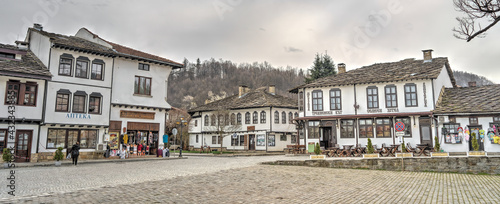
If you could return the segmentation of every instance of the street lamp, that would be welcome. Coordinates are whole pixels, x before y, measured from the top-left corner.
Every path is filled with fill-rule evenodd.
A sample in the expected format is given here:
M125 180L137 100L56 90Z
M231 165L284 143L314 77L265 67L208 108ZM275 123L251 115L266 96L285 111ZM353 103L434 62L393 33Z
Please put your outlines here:
M182 128L187 125L187 121L186 120L185 121L183 116L181 116L180 121L179 119L176 123L178 126L179 124L181 129L180 131L181 141L180 146L179 157L182 157L183 141L183 133Z

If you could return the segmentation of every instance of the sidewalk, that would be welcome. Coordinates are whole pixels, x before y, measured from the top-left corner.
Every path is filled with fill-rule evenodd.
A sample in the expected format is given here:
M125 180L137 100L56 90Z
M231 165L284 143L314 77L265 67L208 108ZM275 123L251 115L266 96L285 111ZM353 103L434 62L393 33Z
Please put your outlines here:
M94 164L99 163L123 162L130 162L147 161L154 160L152 161L161 160L186 159L187 159L187 155L182 157L178 157L178 153L175 157L172 157L174 156L162 158L164 157L148 156L136 157L132 157L125 159L119 159L119 157L113 157L105 159L81 160L78 161L78 165ZM51 167L55 166L55 161L50 161L46 162L35 162L15 163L15 168L36 167ZM61 161L61 166L73 165L72 164L72 160L70 159L65 159Z

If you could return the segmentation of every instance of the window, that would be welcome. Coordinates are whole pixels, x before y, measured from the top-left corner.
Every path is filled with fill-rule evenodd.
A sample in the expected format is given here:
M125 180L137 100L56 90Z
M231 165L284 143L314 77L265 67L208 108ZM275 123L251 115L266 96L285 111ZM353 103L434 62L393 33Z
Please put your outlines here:
M96 148L98 132L98 130L92 130L86 129L88 130L68 129L48 129L47 148L50 149L55 149L59 147L67 148L71 148L76 142L80 142L80 148L94 149Z
M66 89L62 89L57 92L56 102L56 106L55 111L60 112L69 112L69 99L71 92L68 90Z
M330 91L330 109L333 110L341 110L341 93L340 89L333 89L331 90Z
M217 136L212 136L212 144L217 144Z
M298 135L294 134L292 135L291 136L291 143L293 144L297 143L297 136Z
M469 120L469 124L472 125L477 125L478 123L478 118L476 117L470 117Z
M72 112L77 113L85 113L86 101L86 93L81 91L76 91L73 98L73 105Z
M274 115L275 119L274 117L274 122L275 124L279 124L279 112L277 111L275 111Z
M299 113L295 112L294 117L294 119L298 118L298 114Z
M323 100L322 91L320 90L316 90L312 92L313 112L314 111L322 111L323 109Z
M221 114L220 113L217 117L218 122L217 125L218 126L223 126L225 124L225 120L223 119L225 119L223 115Z
M458 127L459 129L460 125L459 123L455 123L451 122L449 123L444 123L443 126L445 129L445 133L446 133L444 137L445 143L461 143L462 139L460 134L459 136ZM442 129L441 131L443 131ZM443 134L442 132L441 134Z
M253 113L253 124L257 124L258 122L258 114L255 110Z
M408 118L396 118L395 122L403 122L403 123L405 126L404 133L405 133L404 137L409 137L413 136L411 134L411 124L412 126L411 122L411 118L407 117Z
M91 79L99 80L103 80L104 62L104 61L97 59L95 60L94 60L92 64L91 75Z
M292 112L289 112L288 117L289 119L288 121L291 125L293 120L293 116Z
M341 120L341 133L340 138L354 138L354 120Z
M196 128L198 125L198 120L194 120L195 124L194 125Z
M0 130L0 151L1 149L3 153L3 149L6 148L7 138L7 129L4 129Z
M196 143L199 143L199 135L196 135Z
M266 122L266 112L264 111L263 110L260 114L260 122L261 124L265 124Z
M314 138L318 138L320 137L319 132L319 123L321 122L317 121L309 121L308 124L308 138L310 139Z
M359 119L359 138L373 138L373 120L371 119Z
M0 58L2 58L15 59L15 54L8 53L0 52Z
M211 126L216 126L217 120L216 121L216 117L213 113L211 116L211 120L210 118L211 122Z
M273 135L269 135L268 140L268 146L275 146L275 136Z
M204 120L204 126L209 126L209 116L207 115L205 115Z
M242 136L239 136L240 140L240 144L238 145L243 146L244 146L244 135L240 135Z
M88 113L91 114L100 114L101 112L101 101L102 95L99 93L94 92L90 94L89 103L89 109Z
M280 141L287 141L287 135L285 134L281 134L280 137Z
M494 116L493 118L493 122L500 122L500 117L498 116Z
M245 115L245 124L250 124L250 114L248 111Z
M389 85L385 87L386 104L386 108L393 108L397 107L397 99L396 86L392 85Z
M391 124L390 119L376 119L376 134L377 138L380 137L391 137L391 133L390 135L391 129Z
M235 138L231 136L231 146L238 146L239 144L239 137L238 136Z
M235 125L236 123L236 116L233 112L231 115L230 122L231 120L230 124L232 125Z
M284 110L281 115L282 119L282 124L286 124L287 123L286 114Z
M299 111L303 111L304 110L303 106L304 108L304 93L302 92L300 92L298 93L299 97Z
M144 77L140 76L135 76L135 83L134 90L134 94L149 95L151 95L151 78Z
M6 92L7 94L5 100L5 104L23 105L26 106L36 106L37 87L37 83L30 82L22 83L18 81L8 81L7 84L7 88Z
M227 112L224 116L224 125L227 126L230 124L230 120L229 115Z
M59 69L58 73L59 75L70 76L72 75L72 63L73 59L74 59L72 55L68 54L62 54L60 60Z
M88 65L89 63L88 58L84 57L78 57L76 62L75 77L83 78L87 78L88 76Z
M237 116L237 125L241 125L242 123L242 117L241 113L238 113Z
M150 69L148 64L145 64L139 63L139 70L142 70L149 71Z
M418 106L417 99L416 85L414 84L407 84L403 87L405 88L405 101L406 107L416 107Z
M367 90L367 107L370 108L379 108L378 99L378 88L376 87L368 87Z

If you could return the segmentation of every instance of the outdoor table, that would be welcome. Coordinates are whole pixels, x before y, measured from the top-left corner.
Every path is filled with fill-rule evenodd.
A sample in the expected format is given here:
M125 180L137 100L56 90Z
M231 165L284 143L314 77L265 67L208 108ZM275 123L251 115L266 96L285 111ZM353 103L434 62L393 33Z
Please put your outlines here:
M425 152L425 151L428 146L428 144L417 144L417 147L416 147L419 151L415 153L419 155L417 156L422 156L420 155L424 154L424 156L428 156Z
M391 149L392 151L391 147L389 147L385 145L383 145L379 152L380 156L386 157L389 156Z
M328 148L328 150L325 150L329 152L329 156L328 154L329 157L338 156L339 152L339 148L335 147L332 147Z
M347 156L345 157L350 156L351 156L352 153L351 148L355 145L343 145L343 147L344 147L342 152L342 156Z
M362 156L362 154L366 153L366 148L364 147L356 147L354 150L355 156Z
M391 155L391 156L395 156L395 154L397 151L400 145L396 144L392 145L391 146L389 149L388 156Z

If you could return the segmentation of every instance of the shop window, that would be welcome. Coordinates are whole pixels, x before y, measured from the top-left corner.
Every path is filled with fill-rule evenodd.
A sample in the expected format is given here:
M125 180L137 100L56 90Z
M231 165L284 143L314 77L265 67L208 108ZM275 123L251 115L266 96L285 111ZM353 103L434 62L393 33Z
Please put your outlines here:
M18 81L8 81L7 84L5 103L6 104L22 105L27 106L36 106L37 90L37 84L33 82L30 82L22 83Z
M62 89L58 91L56 97L56 106L55 111L58 112L69 112L69 100L71 93L69 90L65 89Z
M274 135L270 135L268 138L268 146L275 146L275 136Z
M320 137L319 132L319 121L309 121L308 124L308 138L311 139L318 138Z
M66 148L66 130L64 129L49 129L48 132L47 145L45 146L49 149L55 149L59 147Z
M373 120L371 119L359 119L359 138L373 138Z
M205 115L204 120L204 126L209 126L209 116L207 115Z
M405 101L406 107L417 107L418 105L417 101L417 97L416 84L412 84L414 83L410 84L405 84L404 88L405 92Z
M240 139L240 144L238 145L243 146L244 146L244 135L240 135L239 137Z
M251 113L247 112L245 114L245 124L250 124L250 114Z
M99 80L103 80L104 66L104 61L97 59L96 59L92 61L91 78L92 79Z
M316 90L312 92L312 97L313 111L322 111L323 109L323 97L322 93L324 93L320 90Z
M459 123L444 123L443 125L444 129L440 130L442 131L441 134L445 133L444 134L444 139L445 143L461 143L463 138L459 134L458 127L459 129L460 125Z
M377 138L390 137L391 137L391 124L390 119L376 119L376 134Z
M76 77L83 78L87 78L88 76L88 69L89 59L85 57L78 57L76 61L75 76Z
M72 55L68 54L64 54L60 56L59 69L58 74L60 75L67 76L71 76L72 74L72 63L74 58Z
M47 146L45 146L49 149L55 149L59 147L67 148L71 148L77 141L80 142L80 147L87 149L95 149L96 147L98 136L98 130L89 130L67 129L49 129L48 131Z
M387 85L385 88L386 104L386 108L397 108L397 90L395 85Z
M253 114L253 124L257 124L258 122L258 115L257 111L254 111Z
M241 125L242 123L242 117L241 113L238 113L237 116L237 125Z
M261 124L265 124L266 122L266 112L264 111L263 110L260 114L260 122Z
M341 110L341 90L339 89L331 89L330 92L330 110Z
M274 118L275 116L274 121L274 123L277 124L279 124L279 112L277 111L274 112Z
M151 78L148 77L136 76L135 75L134 93L134 94L145 95L151 95Z
M147 64L139 63L138 69L140 70L149 71L150 69L150 68L149 64Z
M80 139L80 144L81 148L88 148L92 149L96 147L97 139L97 130L81 130Z
M412 137L411 126L412 128L411 119L412 118L406 117L404 118L396 118L396 122L402 122L405 126L404 130L403 132L405 133L404 137Z
M85 113L86 103L86 93L82 91L76 91L73 97L73 101L72 112L77 113Z
M354 120L341 120L341 127L340 125L341 130L341 134L340 138L354 138Z
M239 137L238 136L235 138L231 136L231 146L238 146L239 144Z
M285 134L281 134L280 137L280 141L287 141L287 135Z
M370 108L379 108L378 99L378 88L376 87L367 87L367 107Z

